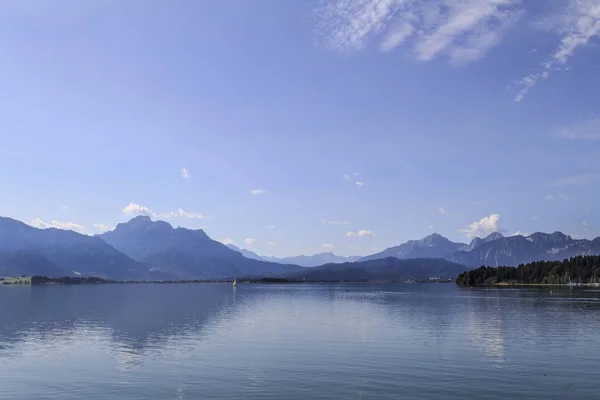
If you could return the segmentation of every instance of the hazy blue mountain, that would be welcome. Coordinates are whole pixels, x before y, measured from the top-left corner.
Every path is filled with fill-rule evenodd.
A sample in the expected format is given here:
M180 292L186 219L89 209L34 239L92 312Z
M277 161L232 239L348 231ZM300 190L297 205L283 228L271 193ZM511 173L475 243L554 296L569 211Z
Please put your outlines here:
M390 257L395 257L400 259L423 258L446 258L450 257L455 253L467 245L463 243L456 243L436 233L419 240L411 240L397 246L392 247L380 252L360 259L360 261L365 261Z
M290 264L305 267L313 267L331 263L341 263L358 261L362 256L340 256L330 252L318 253L310 256L304 255L284 257L261 256L249 250L240 248L231 244L227 247L239 252L243 255L248 258L285 264Z
M305 279L309 281L365 280L374 281L378 280L393 281L404 281L408 279L418 279L441 278L454 279L461 273L465 271L465 267L441 258L411 259L399 259L392 256L387 258L338 264L329 264L304 270L300 273L292 274L288 278L299 279Z
M330 252L325 252L323 253L319 253L309 256L303 255L287 257L278 259L281 263L293 264L298 265L305 267L314 267L332 263L342 263L358 261L361 257L359 256L348 256L350 257L340 256ZM271 258L269 259L273 260L276 258Z
M259 255L252 251L245 249L240 248L232 244L228 244L227 247L242 254L245 257L250 259L267 261L267 259Z
M596 239L592 241L584 239L576 240L560 232L555 232L550 234L537 232L526 237L520 235L500 238L485 242L469 250L457 252L448 259L470 267L477 267L482 265L497 266L516 266L534 261L544 260L548 261L564 259L580 255L600 254L600 240Z
M223 244L213 240L202 230L193 230L182 228L174 228L169 224L163 221L152 221L148 216L139 216L125 223L118 224L115 230L104 233L100 237L113 246L135 260L150 264L155 272L171 273L181 279L213 279L230 278L252 274L266 276L272 276L295 271L300 271L302 267L279 264L246 258L238 251L234 250Z
M16 220L8 218L0 217L0 252L2 252L3 271L12 274L18 271L23 274L29 274L35 272L42 275L55 276L75 275L94 276L119 279L136 278L144 275L147 270L145 266L133 260L109 245L101 239L84 235L71 231L52 228L46 229L38 229Z
M43 256L35 252L24 250L9 251L0 252L0 276L19 276L23 275L27 276L40 275L50 276L54 277L67 275L65 270L53 263Z

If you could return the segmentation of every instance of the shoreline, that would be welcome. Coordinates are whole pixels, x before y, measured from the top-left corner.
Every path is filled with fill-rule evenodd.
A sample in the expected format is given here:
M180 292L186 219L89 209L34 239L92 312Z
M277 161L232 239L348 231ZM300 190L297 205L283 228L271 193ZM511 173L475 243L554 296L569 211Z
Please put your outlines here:
M600 284L595 284L590 283L573 285L571 284L537 284L515 283L498 283L494 284L484 285L486 284L470 286L468 285L463 285L457 284L457 286L465 288L470 287L468 288L501 287L569 287L573 288L590 287L596 287L600 289Z
M38 276L31 277L12 277L0 278L0 285L13 286L37 286L60 285L88 285L111 284L228 284L232 286L234 279L212 280L204 280L200 279L188 280L175 280L155 281L133 280L117 280L94 277L62 277L54 278ZM258 279L245 279L237 280L237 285L256 284L395 284L454 283L453 279L439 280L381 281L354 281L350 280L324 281L318 281L298 280L279 278L262 278Z

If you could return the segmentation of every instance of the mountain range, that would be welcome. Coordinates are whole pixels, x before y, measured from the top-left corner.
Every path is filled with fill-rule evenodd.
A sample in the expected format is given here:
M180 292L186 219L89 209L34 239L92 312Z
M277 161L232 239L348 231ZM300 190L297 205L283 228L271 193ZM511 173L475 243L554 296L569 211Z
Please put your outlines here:
M111 277L118 279L129 279L144 277L147 271L145 266L112 247L99 237L92 237L74 232L55 228L37 229L17 220L0 217L0 275L13 275L17 274L59 276L68 276L77 275Z
M506 237L496 231L484 238L474 238L469 244L453 242L436 233L419 240L412 240L366 257L344 257L330 253L280 258L260 256L254 252L231 245L227 246L210 238L204 231L173 227L165 221L152 221L148 216L138 216L101 235L91 236L56 228L39 229L13 219L0 217L0 276L22 275L73 276L94 276L115 279L156 280L187 279L229 279L246 276L279 277L296 277L351 276L378 279L385 277L415 277L417 272L423 277L442 275L446 266L451 274L456 265L472 268L484 265L496 266L500 265L513 266L539 260L560 260L574 256L600 254L600 237L593 240L575 239L560 232L548 233L535 233L526 237L518 235ZM409 263L399 263L394 260L413 260Z
M118 224L115 229L98 236L111 246L133 259L149 266L151 271L173 276L179 279L228 279L243 275L252 275L275 276L300 270L301 266L283 265L266 261L248 258L217 241L213 240L202 230L192 230L179 227L175 228L163 221L152 221L148 216L138 216L125 223Z
M483 238L473 238L470 244L460 243L455 243L440 235L435 233L420 240L412 240L397 246L391 247L379 253L362 258L361 261L392 257L401 259L424 258L434 258L439 257L472 268L484 265L493 266L517 266L521 264L539 260L561 260L580 255L587 255L600 254L600 237L593 240L581 239L575 239L560 232L548 233L535 233L526 237L519 235L506 237L496 231Z
M318 281L382 281L403 282L407 280L427 280L431 278L444 279L453 279L466 270L464 266L441 258L409 259L400 259L393 257L345 263L332 263L312 268L305 268L302 272L290 274L289 278L297 280Z
M241 253L245 257L253 259L274 262L284 264L291 264L306 267L313 267L331 263L342 263L358 261L362 256L340 256L330 252L324 252L315 254L310 256L304 255L286 257L278 258L280 257L261 256L249 250L240 248L231 244L228 247Z

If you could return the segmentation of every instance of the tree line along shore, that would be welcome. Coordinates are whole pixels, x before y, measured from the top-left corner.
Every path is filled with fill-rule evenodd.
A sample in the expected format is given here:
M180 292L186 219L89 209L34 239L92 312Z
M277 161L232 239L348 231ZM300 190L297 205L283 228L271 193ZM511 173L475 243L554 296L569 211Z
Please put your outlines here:
M600 256L579 256L561 261L538 261L520 265L516 267L482 267L464 272L457 277L456 282L459 286L494 286L517 285L547 285L600 286Z

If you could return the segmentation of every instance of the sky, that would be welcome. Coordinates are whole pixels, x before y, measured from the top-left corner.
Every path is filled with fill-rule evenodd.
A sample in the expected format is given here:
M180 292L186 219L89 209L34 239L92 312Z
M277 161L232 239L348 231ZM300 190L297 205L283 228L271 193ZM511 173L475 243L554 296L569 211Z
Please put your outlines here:
M0 214L39 227L59 227L87 234L101 233L139 214L191 229L204 229L213 239L250 249L262 255L286 256L331 251L341 255L365 255L436 232L461 243L497 230L507 235L560 231L575 237L600 237L600 0L446 0L218 1L4 0L0 20Z

